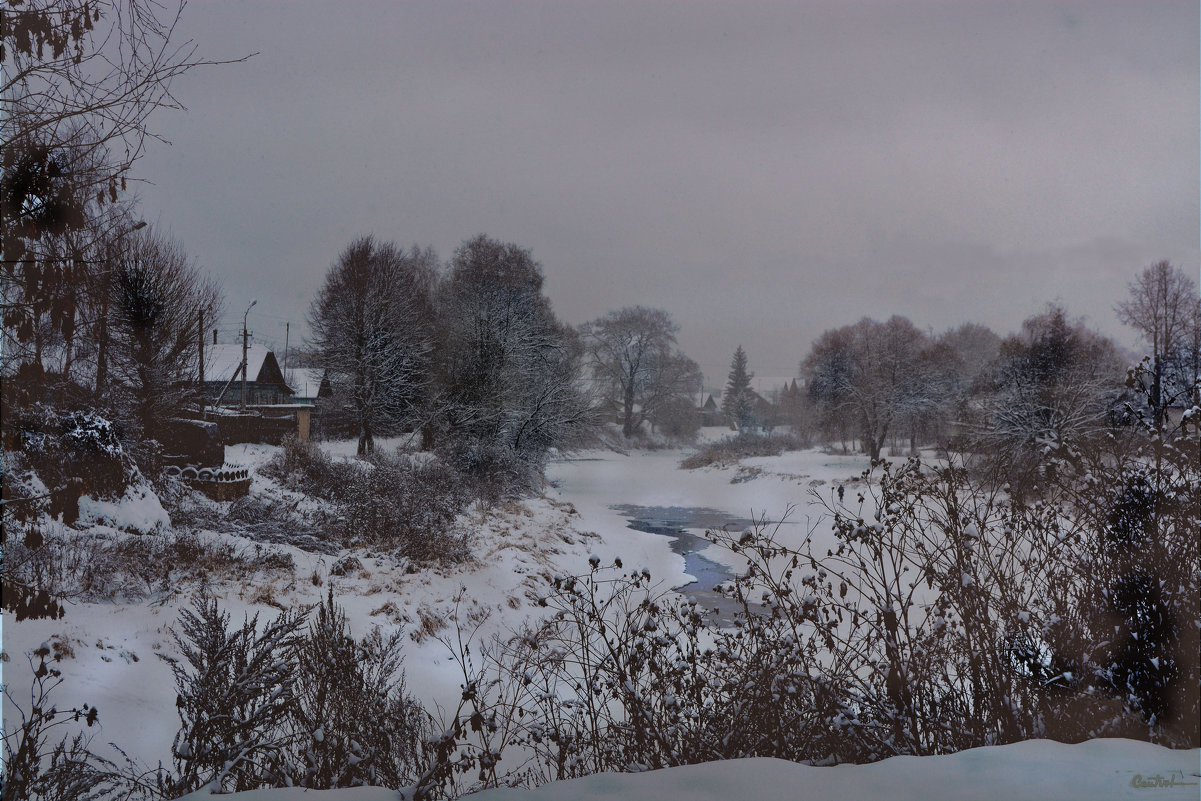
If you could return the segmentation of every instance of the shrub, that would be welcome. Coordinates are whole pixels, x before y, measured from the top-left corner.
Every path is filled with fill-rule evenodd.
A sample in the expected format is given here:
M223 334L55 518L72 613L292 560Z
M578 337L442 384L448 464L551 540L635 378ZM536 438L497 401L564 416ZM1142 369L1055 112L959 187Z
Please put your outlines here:
M200 597L191 610L181 613L178 630L172 632L182 657L167 658L175 676L181 727L173 742L174 772L159 778L165 795L172 797L207 785L218 792L296 785L324 789L372 784L396 788L410 780L419 756L418 745L427 720L419 705L406 694L401 666L400 633L386 638L377 628L359 642L353 639L343 610L336 604L331 591L305 630L303 616L286 613L260 627L256 616L231 629L230 618L212 598Z
M666 403L656 415L654 421L656 428L672 440L680 442L693 442L701 427L702 419L701 415L691 401L686 398L673 398Z
M438 451L439 459L463 476L464 486L471 497L492 504L531 492L540 484L542 454L521 454L503 445L477 438L463 437L444 444Z
M424 727L424 715L419 705L407 695L401 665L401 632L385 637L378 627L357 643L351 635L344 610L335 603L332 588L312 619L306 637L298 640L295 649L298 680L295 706L289 722L292 737L288 783L316 789L371 785L395 788L410 781Z
M731 466L743 458L767 456L776 456L786 451L803 449L806 445L803 440L790 434L760 434L741 432L735 436L722 439L704 446L681 462L680 466L685 469L693 469L715 465L721 467Z
M455 532L454 519L469 500L461 479L456 472L437 460L423 460L381 454L374 456L368 466L359 469L351 483L338 490L344 501L341 525L347 543L381 543L397 549L400 554L418 562L461 559L466 556L466 544L462 535Z
M282 481L286 487L333 502L337 512L330 516L333 532L344 545L382 544L417 562L464 558L466 554L466 542L453 528L454 520L471 498L470 482L453 466L436 457L377 453L365 461L340 461L332 459L319 446L289 438L264 471ZM234 514L254 515L244 523L257 525L281 511L245 501Z
M240 546L231 541L207 537L193 530L183 529L152 537L74 531L54 522L39 526L39 541L15 541L5 543L4 564L5 580L15 587L37 587L54 597L96 601L127 600L131 601L178 592L190 585L220 578L245 581L257 575L279 571L292 572L295 568L290 555L264 551L260 545ZM6 603L10 600L6 586Z
M1113 700L1123 715L1079 720L1063 736L1079 740L1111 729L1118 736L1143 737L1175 747L1196 747L1201 741L1196 722L1201 711L1201 543L1197 535L1197 510L1201 505L1201 466L1197 446L1199 417L1189 416L1176 426L1165 420L1156 425L1150 418L1137 423L1133 449L1125 451L1119 439L1106 449L1080 447L1068 441L1050 447L1043 471L1045 485L1057 493L1068 518L1079 522L1079 534L1069 577L1058 590L1063 606L1046 638L1054 664L1059 670L1054 683L1061 697L1049 701L1090 693ZM1131 380L1136 382L1141 368L1134 369Z
M282 783L286 740L281 728L293 704L296 659L293 650L303 618L286 612L259 631L257 615L244 621L240 628L229 629L230 616L220 609L215 599L202 597L180 615L179 630L172 633L181 657L159 656L169 663L175 678L181 727L172 744L174 774L164 781L173 797L210 785L218 792L249 790Z
M808 537L797 547L783 544L762 524L745 533L710 532L711 540L746 560L747 569L724 588L742 607L733 628L705 631L693 605L653 590L649 574L592 564L588 574L554 579L554 593L541 601L555 612L540 628L481 649L459 644L465 691L418 789L429 794L452 783L474 770L480 785L553 780L606 770L640 770L716 759L765 756L822 763L872 761L900 754L930 755L1042 737L1074 741L1096 737L1136 737L1176 747L1198 747L1201 572L1195 513L1201 502L1201 460L1197 459L1195 421L1178 436L1151 428L1132 459L1062 443L1049 449L1041 469L1047 486L1038 502L1023 503L978 478L959 461L878 463L850 490L840 485L826 502L835 542L820 548ZM507 748L534 755L503 773L496 767Z
M278 452L261 468L263 473L279 480L289 489L328 500L340 500L343 488L354 480L357 469L355 464L333 459L314 442L301 440L292 435L284 439Z
M8 801L91 801L106 797L118 784L112 763L89 753L85 735L79 734L70 739L64 737L52 747L48 741L51 731L60 726L83 720L89 728L97 722L97 710L85 704L79 708L59 709L51 702L54 691L62 682L61 671L46 662L51 650L44 645L28 655L31 668L37 660L28 706L11 694L8 684L3 687L5 706L3 800Z

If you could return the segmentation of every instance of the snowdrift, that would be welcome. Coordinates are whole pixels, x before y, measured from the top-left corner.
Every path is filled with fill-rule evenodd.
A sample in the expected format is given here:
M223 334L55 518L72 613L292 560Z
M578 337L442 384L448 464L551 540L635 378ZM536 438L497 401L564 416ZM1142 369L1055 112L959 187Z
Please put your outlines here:
M532 790L494 789L469 796L473 801L598 801L613 799L675 801L828 801L832 799L950 801L1013 801L1017 799L1044 799L1048 801L1097 801L1101 799L1197 799L1201 785L1200 750L1175 751L1147 743L1121 739L1103 739L1072 745L1043 740L967 750L953 755L930 757L897 757L868 765L813 767L772 759L731 760L636 774L600 774L570 781L551 783ZM230 801L398 801L398 793L376 787L326 791L307 791L295 788L249 792L219 796ZM185 797L190 801L211 798L200 791Z

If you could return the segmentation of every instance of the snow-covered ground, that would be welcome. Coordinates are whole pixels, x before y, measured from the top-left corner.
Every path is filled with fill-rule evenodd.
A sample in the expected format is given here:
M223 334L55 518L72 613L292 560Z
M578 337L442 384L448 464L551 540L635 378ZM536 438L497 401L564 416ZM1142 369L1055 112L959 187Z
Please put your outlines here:
M829 532L820 498L828 498L838 483L854 483L870 463L865 455L833 455L813 449L766 457L747 458L734 466L679 469L684 454L677 450L635 451L625 455L608 452L586 452L550 465L547 474L559 497L572 503L581 514L584 527L601 535L596 554L606 561L617 555L628 564L647 567L670 588L687 582L681 557L664 552L665 537L648 538L627 528L629 520L611 507L616 504L649 507L709 508L738 518L775 521L788 517L777 533L781 544L796 546L812 531L816 540ZM702 551L711 560L737 568L742 566L735 556L715 546Z
M252 580L215 582L212 589L236 621L245 613L273 617L280 609L316 604L332 584L357 636L376 625L410 634L404 660L409 690L426 704L454 708L461 681L451 654L438 637L453 634L455 624L479 628L479 636L505 635L546 610L536 604L555 574L586 572L591 553L606 563L619 556L628 568L648 568L665 589L688 583L683 557L671 551L667 537L632 530L614 504L654 507L706 507L740 517L779 519L791 505L796 507L779 538L795 545L811 530L822 536L821 507L813 492L828 496L838 482L854 481L867 466L866 457L832 455L813 450L745 460L737 466L681 470L678 465L685 451L661 450L618 454L607 450L579 453L550 464L543 496L487 510L471 507L458 522L471 532L472 561L439 569L417 570L382 553L355 552L363 566L339 576L330 572L340 555L313 554L285 544L260 547L293 557L295 573L258 573ZM1197 752L1169 752L1141 743L1110 741L1069 747L1042 742L920 761L900 760L859 768L817 769L764 760L696 767L639 776L599 776L533 792L532 798L756 798L899 797L885 790L899 786L927 788L913 798L1121 798L1124 792L1176 798L1180 787L1135 792L1131 778L1197 770ZM196 587L173 588L141 603L71 603L63 620L4 621L4 680L21 698L32 676L24 654L46 641L57 642L65 681L54 701L61 708L89 703L99 708L100 724L92 745L114 742L144 764L169 763L171 741L178 727L170 669L157 655L175 652L169 629ZM231 447L228 460L256 468L275 452L269 445ZM269 498L287 497L286 489L257 473L251 491ZM372 801L396 796L367 789L329 797L338 801ZM256 801L320 796L283 792L251 795ZM353 441L327 445L335 456L353 459ZM711 547L707 555L728 562L731 557ZM209 533L206 537L228 541L232 535ZM524 796L487 793L478 798ZM999 775L1014 774L999 785Z
M873 764L856 766L810 767L773 759L732 760L635 774L599 774L575 780L544 785L532 790L489 789L470 797L476 801L600 801L609 799L648 801L827 801L838 798L859 801L1015 801L1027 799L1045 801L1091 801L1131 799L1197 799L1199 788L1199 750L1175 751L1142 742L1112 739L1069 745L1043 740L965 751L944 757L897 757ZM271 790L219 796L230 801L397 801L396 792L371 788L331 791ZM191 801L213 797L198 793L187 797Z

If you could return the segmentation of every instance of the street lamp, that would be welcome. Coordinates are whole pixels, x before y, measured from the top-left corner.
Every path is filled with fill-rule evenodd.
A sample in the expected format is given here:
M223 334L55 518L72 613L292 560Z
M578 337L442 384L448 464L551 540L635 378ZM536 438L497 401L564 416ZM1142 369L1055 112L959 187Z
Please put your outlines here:
M247 364L248 340L247 319L250 309L256 305L258 299L252 299L244 314L243 329L242 333L243 337L243 354L241 367L242 377L242 383L240 408L244 410L246 406L248 389Z

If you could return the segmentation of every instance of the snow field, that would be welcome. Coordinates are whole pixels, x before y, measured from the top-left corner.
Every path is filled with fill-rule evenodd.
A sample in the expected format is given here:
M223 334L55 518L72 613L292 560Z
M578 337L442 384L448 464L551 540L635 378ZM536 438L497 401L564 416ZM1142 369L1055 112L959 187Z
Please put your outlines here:
M534 788L486 790L470 797L475 801L605 801L612 798L632 801L828 801L833 798L866 801L1122 801L1126 799L1197 799L1201 750L1174 751L1143 742L1110 738L1072 745L1043 740L962 751L952 755L929 757L896 757L872 764L813 767L772 759L730 760L634 774L600 774ZM335 791L267 790L218 796L229 801L397 801L396 792L375 788L355 788ZM201 792L185 797L190 801L213 797Z
M831 455L812 450L746 459L738 466L679 470L680 450L622 453L584 452L550 464L545 495L487 510L471 506L457 523L471 532L472 561L420 571L384 553L354 550L361 566L333 576L330 568L349 551L323 556L286 545L263 545L263 550L292 556L295 574L240 583L214 577L211 589L236 623L248 614L271 620L281 609L316 605L332 585L357 637L375 625L408 633L404 664L409 691L429 707L454 708L462 680L451 653L439 638L455 636L455 621L479 640L510 633L547 612L536 601L549 592L552 576L584 573L592 555L604 566L621 557L626 570L648 569L663 589L685 585L684 559L671 551L666 537L634 531L612 505L708 507L736 516L777 519L795 504L790 523L779 527L780 544L798 547L811 530L818 549L831 534L814 490L827 496L838 483L848 483L848 495L867 464L865 457ZM772 760L745 760L632 775L599 775L528 791L492 790L475 796L480 799L595 798L730 799L920 798L927 801L945 798L1198 798L1196 779L1199 751L1176 752L1135 741L1103 740L1071 746L1041 741L969 751L944 757L891 759L874 765L815 768ZM146 766L170 760L170 745L178 726L170 668L155 655L176 651L168 630L196 588L178 588L140 603L71 603L64 620L4 621L4 681L23 699L32 675L24 654L47 640L64 658L58 664L66 679L53 698L60 709L89 703L100 710L99 728L93 731L93 749L109 757L102 744L113 741ZM240 801L296 801L301 798L360 801L397 798L391 791L361 788L326 793L280 790L229 796ZM270 445L230 447L229 461L258 468L276 452ZM294 495L256 472L251 492L271 501ZM128 520L105 520L118 526L153 518L144 503L129 504ZM739 570L739 557L711 546L704 555ZM209 532L202 536L252 549L255 544L234 535ZM353 459L353 443L331 443L330 453ZM297 510L315 509L318 502L308 499Z

